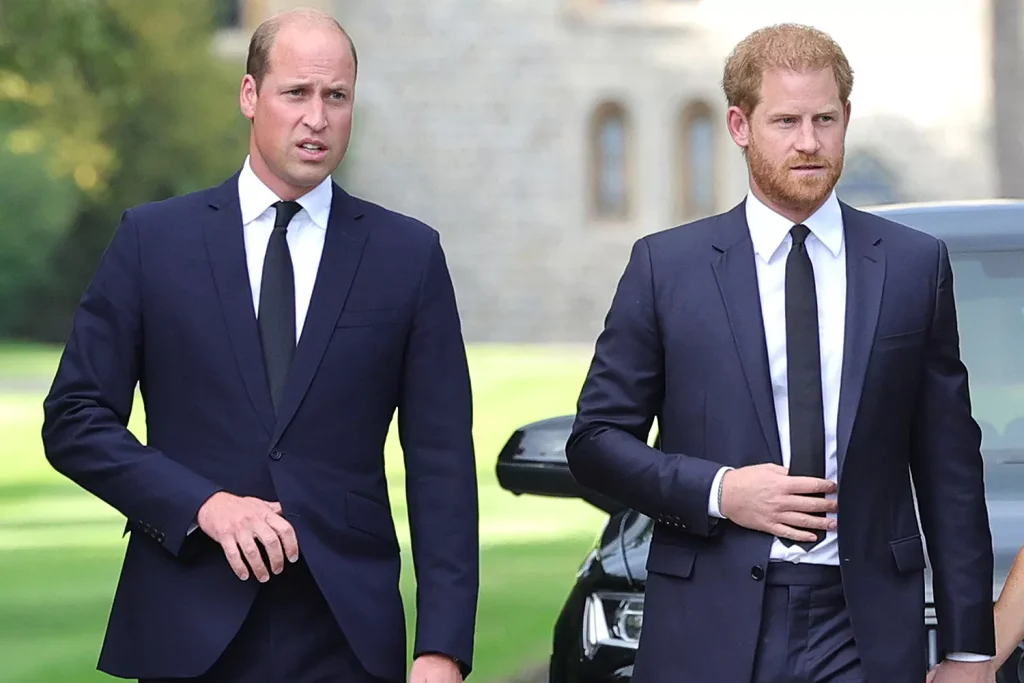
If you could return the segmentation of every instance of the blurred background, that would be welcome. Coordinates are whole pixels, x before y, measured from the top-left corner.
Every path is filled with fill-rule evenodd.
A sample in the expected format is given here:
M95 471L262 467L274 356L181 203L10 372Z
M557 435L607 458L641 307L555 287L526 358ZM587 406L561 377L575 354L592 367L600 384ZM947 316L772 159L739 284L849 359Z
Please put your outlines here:
M236 101L250 33L267 15L302 4L336 15L355 41L360 58L353 143L336 179L350 192L420 218L442 232L471 350L482 517L482 581L475 680L488 683L527 677L548 658L553 620L605 515L580 501L518 499L498 487L493 473L496 454L515 428L529 421L572 412L593 343L633 240L644 234L732 207L747 189L744 161L727 133L720 84L723 61L734 43L756 28L781 21L806 22L831 33L844 48L856 72L846 166L838 194L852 204L1024 196L1024 150L1020 122L1024 93L1024 0L651 0L0 0L0 340L0 636L0 681L34 683L102 681L94 669L124 545L122 517L50 471L40 445L41 407L75 305L125 207L217 184L239 168L246 151L247 128ZM393 439L388 454L396 521L407 546L401 458ZM144 416L137 402L131 428L144 440ZM414 579L407 551L404 590L413 591Z

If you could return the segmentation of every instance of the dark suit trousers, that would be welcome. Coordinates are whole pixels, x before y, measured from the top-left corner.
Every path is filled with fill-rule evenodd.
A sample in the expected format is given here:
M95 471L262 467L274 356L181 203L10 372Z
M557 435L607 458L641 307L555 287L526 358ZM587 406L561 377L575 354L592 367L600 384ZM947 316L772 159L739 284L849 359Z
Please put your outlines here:
M786 563L769 563L766 575L766 586L752 683L866 683L847 610L838 568Z
M284 571L263 584L242 627L212 668L200 677L185 679L140 679L140 683L325 683L384 683L366 672L355 657L306 564L300 559L295 565L286 563Z

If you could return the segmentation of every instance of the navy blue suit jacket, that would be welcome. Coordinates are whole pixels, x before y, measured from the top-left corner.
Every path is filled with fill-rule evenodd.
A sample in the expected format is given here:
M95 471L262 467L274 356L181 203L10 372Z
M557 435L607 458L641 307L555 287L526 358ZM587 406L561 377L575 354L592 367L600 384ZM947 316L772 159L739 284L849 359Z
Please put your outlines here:
M578 481L655 519L649 556L644 627L634 673L634 683L689 681L732 683L750 680L760 623L764 573L773 537L707 515L712 478L722 465L782 464L752 245L742 203L731 211L636 241L597 344L566 450L570 467ZM966 369L961 362L950 263L945 245L931 236L843 205L847 260L847 307L838 422L839 496L839 543L842 575L859 650L869 679L894 683L919 683L925 678L924 552L910 483L913 479L934 573L935 598L944 651L994 653L992 601L993 556L984 490L979 428L971 416ZM645 445L655 417L661 432L661 452Z
M383 447L395 410L406 464L408 511L417 580L415 654L437 651L459 659L466 675L471 667L478 588L478 501L471 427L471 390L456 301L438 234L420 222L350 196L335 185L329 225L311 302L279 414L275 417L265 373L246 266L236 175L219 187L126 210L74 317L73 327L45 406L44 445L53 467L127 516L131 534L100 660L100 669L126 678L198 676L213 663L240 626L260 584L237 579L217 545L199 530L185 538L201 504L217 490L280 501L308 564L357 656L370 673L393 682L405 680L406 623L399 591L400 553L385 478ZM137 383L146 408L147 444L140 444L126 429Z

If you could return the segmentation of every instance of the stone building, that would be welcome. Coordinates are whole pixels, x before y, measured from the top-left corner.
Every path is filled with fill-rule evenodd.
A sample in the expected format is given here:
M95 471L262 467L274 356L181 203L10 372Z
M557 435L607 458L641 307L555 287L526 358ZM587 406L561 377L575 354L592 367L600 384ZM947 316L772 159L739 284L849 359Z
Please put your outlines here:
M318 7L337 16L355 40L360 58L354 138L340 176L348 191L420 218L441 231L469 340L592 343L635 238L733 206L747 189L745 163L727 133L720 82L725 54L739 36L763 24L794 19L849 33L854 66L866 65L869 84L892 78L885 70L891 59L872 40L884 26L874 24L862 2L831 0L825 13L822 3L751 0L428 0L221 0L227 27L217 39L227 58L243 59L249 32L266 15L299 4ZM868 104L850 133L847 172L842 189L854 203L982 196L991 191L989 164L971 115L921 120L920 112L904 112L892 94L917 93L913 77L893 90L867 88ZM940 32L925 34L914 48L931 60L948 49L948 37ZM968 0L935 0L961 14L948 21L947 32L973 21ZM919 0L890 0L885 17L914 11ZM944 143L955 139L970 155L947 153ZM952 102L981 98L971 90Z

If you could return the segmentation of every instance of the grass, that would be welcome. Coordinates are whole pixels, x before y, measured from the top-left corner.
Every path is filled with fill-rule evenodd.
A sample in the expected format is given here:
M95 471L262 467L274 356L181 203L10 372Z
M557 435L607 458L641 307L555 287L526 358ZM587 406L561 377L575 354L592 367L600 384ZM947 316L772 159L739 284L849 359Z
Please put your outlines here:
M122 520L117 513L54 473L43 458L39 441L42 393L19 380L48 379L57 359L53 349L9 346L0 348L0 429L7 454L0 476L0 653L5 680L21 683L81 683L110 680L94 670L123 551ZM604 515L579 501L515 497L499 488L493 475L496 454L514 428L526 422L572 411L589 358L587 350L549 348L473 347L470 352L475 396L475 433L481 501L481 588L474 681L499 681L548 658L552 625L581 560L599 529ZM412 632L415 585L408 543L400 452L394 439L388 445L387 460L398 531L405 547L402 585ZM141 407L133 417L131 428L138 435L143 434ZM3 394L2 378L15 378L14 388Z
M16 379L21 378L50 380L55 367L59 352L59 347L6 342L0 342L0 378L9 379Z

